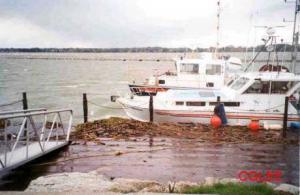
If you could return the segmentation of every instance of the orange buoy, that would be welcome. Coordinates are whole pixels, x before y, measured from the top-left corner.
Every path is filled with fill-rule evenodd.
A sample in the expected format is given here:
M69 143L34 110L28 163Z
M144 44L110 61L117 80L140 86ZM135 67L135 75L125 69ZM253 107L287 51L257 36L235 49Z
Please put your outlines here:
M220 118L221 117L216 116L218 115L213 115L211 118L210 122L213 127L215 128L219 128L221 126L222 122Z
M256 119L252 119L248 126L249 129L253 131L255 131L259 130L260 126L259 124L259 120Z

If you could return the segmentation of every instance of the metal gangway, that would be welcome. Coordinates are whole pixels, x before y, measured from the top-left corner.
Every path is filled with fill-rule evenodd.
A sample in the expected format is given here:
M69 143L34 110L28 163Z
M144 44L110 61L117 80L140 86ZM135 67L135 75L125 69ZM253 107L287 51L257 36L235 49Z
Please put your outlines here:
M47 111L45 108L41 108L39 109L20 110L14 111L0 112L0 174L17 167L25 164L49 153L59 149L69 144L70 131L72 127L73 113L71 109L67 109Z

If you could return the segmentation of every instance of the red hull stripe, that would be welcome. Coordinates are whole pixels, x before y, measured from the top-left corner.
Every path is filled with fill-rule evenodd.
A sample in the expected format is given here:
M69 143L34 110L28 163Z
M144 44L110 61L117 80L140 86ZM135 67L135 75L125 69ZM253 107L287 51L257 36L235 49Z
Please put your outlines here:
M248 119L255 118L261 120L283 120L283 116L272 116L254 115L240 115L230 114L226 114L226 117L229 119ZM159 115L166 115L180 117L190 117L205 118L209 118L214 114L208 114L190 113L174 113L157 111L155 113ZM288 120L291 121L300 121L300 117L292 117L294 118L289 117Z

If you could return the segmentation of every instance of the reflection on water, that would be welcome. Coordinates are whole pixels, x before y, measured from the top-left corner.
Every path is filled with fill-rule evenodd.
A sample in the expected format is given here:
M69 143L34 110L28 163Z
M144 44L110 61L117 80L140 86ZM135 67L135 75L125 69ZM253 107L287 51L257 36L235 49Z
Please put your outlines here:
M64 172L87 172L95 170L110 177L121 177L157 180L162 182L173 181L186 180L198 182L208 176L219 177L232 177L236 178L239 171L244 170L254 170L258 171L275 170L281 170L283 173L283 182L294 184L299 186L299 147L295 145L263 144L207 144L197 140L177 139L155 138L140 138L127 141L115 141L103 138L101 146L92 143L72 145L59 153L43 159L29 165L22 169L18 169L9 176L1 180L2 185L0 189L17 189L21 190L27 187L30 180L42 175ZM116 155L119 151L121 155ZM50 163L56 161L56 163Z

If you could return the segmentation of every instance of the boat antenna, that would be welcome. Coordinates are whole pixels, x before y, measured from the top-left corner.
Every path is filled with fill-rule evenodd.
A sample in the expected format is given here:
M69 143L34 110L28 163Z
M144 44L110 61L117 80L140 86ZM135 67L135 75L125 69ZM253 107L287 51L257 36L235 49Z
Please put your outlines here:
M263 53L264 48L268 49L266 50L271 49L268 51L268 55L267 64L269 64L269 63L271 52L272 51L274 50L273 43L276 36L274 36L275 32L275 28L281 28L286 26L255 26L255 28L265 28L268 36L266 37L269 37L265 39L261 39L265 42L264 43L263 47L261 47L260 51L258 51L251 61L248 64L244 70L244 72L248 71L249 67L253 65L253 63L259 55L262 51ZM271 46L269 47L267 47L267 46L270 41Z
M292 21L294 25L293 26L293 38L292 40L293 50L291 58L292 58L292 63L291 72L295 73L295 70L297 58L298 41L299 32L296 33L297 16L297 15L300 10L300 0L290 1L284 0L286 4L287 3L295 3L295 4L294 21ZM284 21L285 23L285 18Z
M220 36L220 19L221 9L220 0L218 0L217 3L218 8L217 11L217 39L215 51L215 57L218 57L218 51L220 43L219 44Z
M298 43L298 35L300 34L296 33L297 14L300 10L300 4L299 2L300 0L296 0L295 5L294 21L293 32L293 40L294 52L292 54L292 72L296 73L295 72L297 57L297 51L298 47L297 49Z

